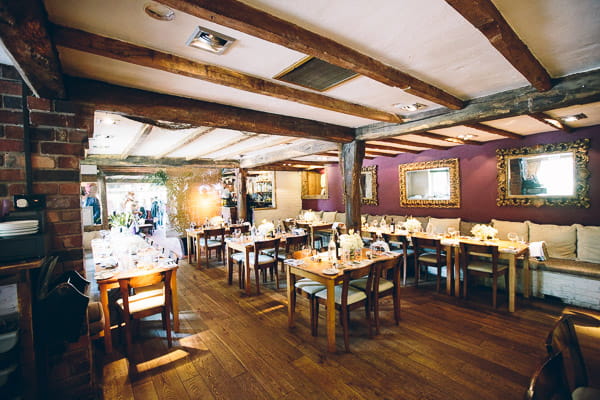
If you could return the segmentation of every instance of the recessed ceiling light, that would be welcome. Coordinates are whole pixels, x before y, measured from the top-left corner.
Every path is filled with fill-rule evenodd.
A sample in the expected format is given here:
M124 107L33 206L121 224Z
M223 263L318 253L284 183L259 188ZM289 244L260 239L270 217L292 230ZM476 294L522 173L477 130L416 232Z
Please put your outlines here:
M421 103L405 104L398 103L393 105L394 108L398 108L405 111L413 112L422 109L429 107L426 105Z
M145 13L154 19L161 21L171 21L175 19L175 12L170 8L164 5L153 2L149 2L144 7Z
M223 54L227 48L231 46L236 39L230 37L208 29L198 26L186 43L186 45L207 51L217 54Z
M567 122L573 122L579 120L588 118L586 114L582 113L578 113L580 114L571 115L563 117L561 117L562 121Z

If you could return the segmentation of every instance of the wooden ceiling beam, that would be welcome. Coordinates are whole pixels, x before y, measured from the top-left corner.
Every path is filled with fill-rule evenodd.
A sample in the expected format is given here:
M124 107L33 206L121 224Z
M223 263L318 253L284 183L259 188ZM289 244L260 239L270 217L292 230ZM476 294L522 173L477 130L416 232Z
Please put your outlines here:
M409 146L420 147L430 149L445 150L451 147L447 146L443 146L434 144L417 142L407 140L391 138L387 138L379 141L383 141L389 143L402 145Z
M330 97L325 95L295 88L226 68L194 61L185 58L79 30L55 25L52 31L54 40L57 45L122 61L146 67L157 69L254 93L264 95L363 118L380 121L397 123L402 122L400 116L365 106Z
M255 144L251 146L245 147L242 149L232 149L232 151L226 152L221 154L214 159L226 159L232 156L238 156L250 153L256 151L260 149L266 149L289 142L293 140L288 137L273 137L269 138L263 136L264 142ZM232 147L231 145L226 147Z
M305 119L274 114L225 105L124 87L81 78L66 77L65 82L68 94L71 101L105 111L125 115L135 116L203 126L224 128L243 131L322 140L331 142L344 143L354 141L354 129L342 126Z
M250 133L243 133L243 135L232 139L227 141L221 141L219 146L215 148L210 148L206 149L206 148L199 152L191 156L186 157L186 161L187 160L197 159L212 153L216 153L222 150L237 144L253 139L257 135Z
M21 0L17 1L5 0L0 0L0 38L20 75L27 84L35 96L51 99L65 99L65 90L59 58L55 47L46 28L48 23L45 9L42 0Z
M529 114L529 116L551 127L556 130L560 130L564 132L569 133L573 132L574 130L573 128L567 125L558 119L547 114L542 112L535 113Z
M162 158L186 146L194 141L200 137L205 135L215 130L217 128L198 128L197 130L181 140L175 143L155 156L153 158Z
M481 145L482 142L466 139L461 139L456 137L452 137L431 132L422 132L414 134L416 135L424 137L431 139L440 140L447 142L460 144L464 144Z
M331 151L335 151L339 150L339 145L331 142L319 141L314 140L312 141L300 141L290 144L284 149L279 149L263 152L260 154L250 156L242 157L240 164L240 168L254 168L263 165L271 164L275 162L289 160L293 158L311 155Z
M248 34L315 57L327 62L358 73L390 86L400 88L409 93L453 109L460 109L464 105L462 100L436 87L418 79L357 51L299 26L235 0L159 0L164 4L186 13Z
M515 139L522 139L523 135L497 128L487 125L479 123L474 123L470 124L462 124L466 127L482 131L496 135L508 138Z
M82 162L82 164L90 164L99 166L134 166L157 167L176 167L180 166L191 167L218 168L239 168L239 163L234 160L213 161L215 160L186 160L182 158L170 158L156 159L152 157L138 156L130 156L125 159L121 159L117 157L91 155L86 157Z
M122 151L120 155L120 159L126 159L130 154L132 150L140 145L144 142L151 132L154 126L147 124L143 124L140 128L136 134Z
M465 108L426 118L400 124L392 124L380 123L356 129L356 140L377 140L428 131L434 129L444 128L461 125L468 123L483 122L491 120L531 114L581 104L586 104L600 101L600 69L577 74L555 80L553 87L549 91L541 92L532 87L521 88L507 91L472 100Z
M403 153L410 153L417 154L421 152L420 150L407 149L398 147L381 145L380 145L368 143L367 142L366 147L367 152L369 149L376 150L385 150L394 151L398 153L398 154Z
M482 33L497 50L503 55L505 59L529 81L537 90L544 91L550 89L552 86L550 75L536 58L507 22L491 0L447 0L445 1Z
M395 157L402 153L399 153L393 154L381 151L367 149L366 148L365 153L379 157Z

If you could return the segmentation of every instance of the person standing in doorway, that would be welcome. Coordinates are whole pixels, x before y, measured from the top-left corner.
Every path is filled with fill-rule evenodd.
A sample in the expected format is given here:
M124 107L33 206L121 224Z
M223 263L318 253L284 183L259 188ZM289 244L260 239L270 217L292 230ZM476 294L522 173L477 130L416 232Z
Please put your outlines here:
M91 205L92 209L93 223L96 224L101 224L101 220L100 203L96 196L98 191L97 184L95 183L88 183L85 188L85 195L82 200L82 206L86 207Z

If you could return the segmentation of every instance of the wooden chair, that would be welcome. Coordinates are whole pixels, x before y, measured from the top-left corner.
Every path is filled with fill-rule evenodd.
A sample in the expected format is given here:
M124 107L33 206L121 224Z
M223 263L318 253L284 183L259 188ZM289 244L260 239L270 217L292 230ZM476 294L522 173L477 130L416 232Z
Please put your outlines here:
M201 249L204 249L205 254L206 258L206 265L208 268L210 254L213 250L216 254L219 260L222 260L224 256L225 246L225 229L222 227L219 228L208 228L204 230L204 236L198 239L197 250L198 248L197 255L198 267L200 264L200 259Z
M316 314L315 309L317 305L315 294L327 288L322 283L314 281L308 278L301 278L295 282L295 289L292 293L291 307L295 308L296 300L296 294L300 294L309 300L311 323L311 332L312 336L317 336L317 326L318 318L312 318ZM303 251L299 250L292 253L292 258L297 259L301 259L306 256Z
M420 278L420 269L422 265L426 267L431 266L437 268L437 277L436 288L437 292L440 292L441 284L440 286L442 268L445 268L446 261L446 257L441 245L440 239L426 238L412 237L412 241L414 250L415 268L415 278L416 286L418 286Z
M126 344L127 353L131 352L132 340L131 326L134 320L158 313L162 314L163 327L166 331L168 346L172 347L171 320L170 315L172 308L172 297L171 286L172 270L164 271L119 279L118 281L122 298L117 300L117 304L122 314L125 324ZM144 291L139 294L134 295L130 295L132 289L155 285L162 282L163 284L161 289Z
M536 371L531 379L530 383L525 395L525 399L530 400L571 400L571 396L563 369L563 354L559 352L554 355L549 357Z
M383 239L390 247L391 251L397 253L401 254L403 261L403 285L406 285L407 271L408 258L414 255L414 249L409 248L409 244L408 239L405 235L392 234L388 233L383 233ZM392 248L395 246L396 248Z
M285 273L285 268L284 261L289 258L293 258L293 253L297 251L302 249L302 247L308 243L308 233L303 235L298 235L290 236L286 237L284 244L284 252L279 254L278 255L278 260L281 264L281 271Z
M575 324L587 327L600 327L600 320L590 315L579 313L568 313L561 316L549 333L545 344L549 355L553 355L560 352L563 356L563 364L570 391L574 391L577 387L587 387L589 382L586 365L578 340L575 328Z
M504 275L506 289L508 295L508 266L503 264L498 263L499 256L497 245L473 244L460 242L460 248L461 264L463 271L463 295L466 300L468 289L468 275L473 274L492 278L492 304L495 309L497 306L497 282L498 276Z
M276 284L276 288L279 289L278 260L278 256L280 240L278 237L274 239L259 241L255 241L253 247L253 251L249 253L249 266L245 266L247 268L253 268L255 271L255 277L257 290L257 294L260 294L260 285L259 272L262 271L265 275L267 270L271 272L271 280L273 277L273 273L275 274ZM243 274L245 259L245 253L236 253L231 256L232 261L238 264L238 272L241 288L244 284L244 276ZM272 250L272 255L263 254L268 250Z
M368 265L363 267L353 268L348 268L343 271L343 280L341 285L336 285L334 289L335 297L335 306L340 312L340 319L343 327L345 348L346 352L350 352L349 343L349 315L350 311L359 307L364 306L367 321L369 330L369 337L372 337L371 308L371 293L374 275L372 265ZM318 316L319 304L326 304L327 298L327 290L321 290L315 294L317 301L314 312L311 316L311 321L315 321L313 325L317 326L318 322ZM367 277L365 285L365 290L358 289L350 285L351 281L356 280L363 277Z
M292 231L295 225L295 221L292 219L285 219L281 222L283 222L283 224L285 232L290 233L292 233Z
M379 333L380 322L379 317L379 307L380 299L392 295L394 312L395 325L399 325L400 315L400 267L399 258L377 261L373 266L374 275L372 279L373 283L371 291L372 301L371 303L374 311L374 317L377 336ZM368 281L367 276L360 279L351 281L350 285L361 290L365 291ZM391 271L392 280L385 279L389 271Z

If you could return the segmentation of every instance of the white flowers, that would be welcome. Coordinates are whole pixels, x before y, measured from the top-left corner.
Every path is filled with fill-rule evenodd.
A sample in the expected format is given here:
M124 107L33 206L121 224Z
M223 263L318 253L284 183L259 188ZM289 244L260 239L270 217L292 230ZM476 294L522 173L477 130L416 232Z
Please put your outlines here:
M268 235L269 233L274 231L275 229L274 224L265 220L263 220L263 222L259 225L257 229L260 234L264 236Z
M358 233L351 233L345 234L340 235L340 248L343 250L358 250L362 248L363 244L362 239Z
M310 211L307 211L303 216L304 221L309 222L311 222L315 220L315 216L314 212Z
M477 224L472 228L471 233L476 237L482 240L484 240L490 238L494 238L498 232L497 229L496 229L491 226L483 224Z
M421 224L417 219L413 218L409 218L405 221L404 225L405 229L409 231L410 232L417 232L421 230Z

